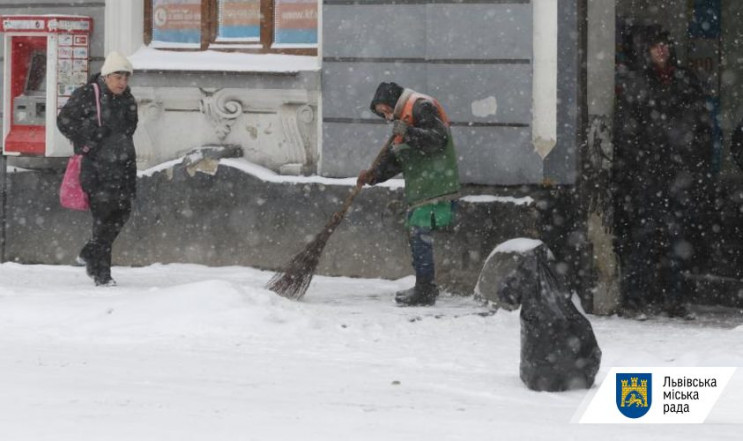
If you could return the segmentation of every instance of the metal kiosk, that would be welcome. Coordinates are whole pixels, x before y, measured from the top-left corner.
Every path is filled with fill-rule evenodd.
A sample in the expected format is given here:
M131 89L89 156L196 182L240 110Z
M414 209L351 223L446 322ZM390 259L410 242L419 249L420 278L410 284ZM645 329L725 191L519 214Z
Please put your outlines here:
M4 35L3 108L3 155L16 155L58 157L71 156L73 152L72 144L56 129L56 116L73 91L86 83L89 75L89 46L93 20L89 17L58 15L1 15L0 20L0 30Z

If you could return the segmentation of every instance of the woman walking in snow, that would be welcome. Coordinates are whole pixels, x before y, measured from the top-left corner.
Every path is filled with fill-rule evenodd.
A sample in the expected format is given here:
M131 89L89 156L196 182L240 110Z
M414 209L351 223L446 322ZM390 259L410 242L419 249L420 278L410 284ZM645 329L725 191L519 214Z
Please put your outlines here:
M100 73L92 76L87 84L75 90L58 115L57 124L60 131L73 143L75 153L83 155L80 178L83 190L88 194L93 221L92 236L79 253L78 262L85 264L88 275L93 278L96 286L114 286L115 282L111 276L111 256L113 244L130 215L132 202L136 192L136 154L132 138L138 123L136 102L127 84L133 71L131 63L119 53L113 52L107 56Z

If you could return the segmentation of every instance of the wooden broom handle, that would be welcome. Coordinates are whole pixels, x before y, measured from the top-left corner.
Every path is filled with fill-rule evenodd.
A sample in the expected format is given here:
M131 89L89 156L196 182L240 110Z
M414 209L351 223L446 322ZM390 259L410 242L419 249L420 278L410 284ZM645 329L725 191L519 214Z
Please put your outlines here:
M364 185L361 185L357 182L356 186L346 198L341 209L336 212L333 217L339 216L344 217L347 211L350 207L352 203L355 198L360 192ZM377 155L371 166L369 170L375 169L380 163L386 154L389 147L396 135L392 134L388 139L382 148Z

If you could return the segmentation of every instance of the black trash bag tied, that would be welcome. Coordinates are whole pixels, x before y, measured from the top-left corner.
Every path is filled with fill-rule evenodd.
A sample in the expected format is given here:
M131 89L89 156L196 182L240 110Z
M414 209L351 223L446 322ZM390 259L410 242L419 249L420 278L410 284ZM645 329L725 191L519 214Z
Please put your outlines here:
M513 307L520 305L521 341L520 378L529 389L540 391L560 391L584 388L589 388L593 385L601 360L601 352L589 321L578 310L571 300L571 295L558 275L550 265L550 251L542 244L522 254L521 262L507 275L499 281L497 290L500 302Z

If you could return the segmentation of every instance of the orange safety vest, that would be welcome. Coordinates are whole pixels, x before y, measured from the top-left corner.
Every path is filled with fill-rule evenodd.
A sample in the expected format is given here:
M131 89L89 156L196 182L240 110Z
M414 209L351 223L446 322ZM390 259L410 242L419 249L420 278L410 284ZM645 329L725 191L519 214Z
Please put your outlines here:
M423 99L432 102L437 109L440 117L444 124L449 128L449 120L447 115L440 103L434 98L424 94L413 92L408 98L404 105L401 113L399 119L403 121L410 126L414 126L413 107L418 100ZM399 144L403 142L403 136L397 135L392 142L395 144Z

